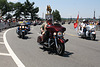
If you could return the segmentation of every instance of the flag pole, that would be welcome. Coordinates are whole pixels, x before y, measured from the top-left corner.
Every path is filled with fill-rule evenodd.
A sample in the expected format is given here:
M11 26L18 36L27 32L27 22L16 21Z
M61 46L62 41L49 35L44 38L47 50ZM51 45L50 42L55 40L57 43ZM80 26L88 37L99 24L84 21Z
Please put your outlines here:
M77 26L78 24L77 29L78 29L77 32L79 31L79 17L78 19L78 23ZM79 16L79 12L78 10L78 14Z

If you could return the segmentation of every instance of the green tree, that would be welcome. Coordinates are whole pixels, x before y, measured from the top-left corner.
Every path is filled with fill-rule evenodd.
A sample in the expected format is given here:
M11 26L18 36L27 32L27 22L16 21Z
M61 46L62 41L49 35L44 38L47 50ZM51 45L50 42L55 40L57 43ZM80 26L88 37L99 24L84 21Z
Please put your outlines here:
M14 11L14 3L13 2L9 2L8 5L8 9L9 7L8 11Z
M52 12L54 20L54 21L59 20L57 21L61 21L61 17L59 12L60 11L56 10Z
M23 6L22 8L23 4L19 2L15 3L14 6L15 14L12 16L15 16L17 20L18 17L19 19L22 14L21 12L23 11Z
M7 7L8 9L8 5L7 0L0 0L0 8L2 11L2 16L6 14L8 11Z
M12 16L9 12L6 17L6 19L8 19L12 18Z
M15 3L9 2L8 4L7 0L0 0L0 8L2 11L2 16L6 15L8 11L9 12L14 10L13 9L14 7L13 8L14 4Z
M38 7L34 8L34 4L36 4L34 2L30 3L29 0L27 0L22 4L19 2L14 5L15 12L14 16L16 16L16 18L20 18L21 14L22 15L26 18L30 16L31 16L31 18L33 21L34 17L38 16L35 14L38 13L39 9Z
M25 9L23 10L25 10L24 13L25 16L30 14L31 16L32 21L37 15L35 14L39 12L39 8L38 7L34 8L34 4L36 4L34 2L30 3L29 0L26 0L26 2L24 4Z
M37 18L37 14L39 11L39 7L34 7L35 2L34 4L34 2L30 3L29 0L27 0L23 3L17 2L18 3L9 2L8 4L7 0L0 0L0 9L2 9L2 16L5 15L9 14L8 15L10 16L11 15L6 12L11 12L12 11L13 12L14 10L14 15L12 15L16 17L16 19L21 17L21 15L25 17L26 18L30 16L31 16L32 21L36 16Z

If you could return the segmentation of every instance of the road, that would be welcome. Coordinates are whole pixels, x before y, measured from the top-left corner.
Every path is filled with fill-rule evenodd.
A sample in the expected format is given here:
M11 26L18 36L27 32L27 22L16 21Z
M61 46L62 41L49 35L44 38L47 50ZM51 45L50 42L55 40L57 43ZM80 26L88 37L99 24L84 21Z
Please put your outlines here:
M6 48L5 42L3 42L3 37L0 38L0 66L3 67L19 67L17 66L21 67L20 64L21 63L23 66L28 67L100 67L100 31L97 31L97 37L95 41L84 39L80 38L77 34L77 33L74 28L73 30L73 25L71 24L72 25L65 24L64 27L66 27L67 30L66 31L65 38L68 38L69 40L66 44L65 48L65 52L64 56L59 56L53 53L54 54L48 54L48 52L43 50L43 49L39 48L42 46L38 45L37 40L38 35L39 37L40 26L31 26L31 30L29 34L24 38L26 39L23 39L19 38L17 34L16 33L16 28L17 27L13 28L7 32L5 33L8 44L14 53L17 57L17 58L12 56L15 56L13 55L8 51L10 50ZM1 32L0 36L2 36L6 30L2 32ZM19 59L20 61L20 62L18 61L16 60ZM20 63L18 65L17 61L18 62Z

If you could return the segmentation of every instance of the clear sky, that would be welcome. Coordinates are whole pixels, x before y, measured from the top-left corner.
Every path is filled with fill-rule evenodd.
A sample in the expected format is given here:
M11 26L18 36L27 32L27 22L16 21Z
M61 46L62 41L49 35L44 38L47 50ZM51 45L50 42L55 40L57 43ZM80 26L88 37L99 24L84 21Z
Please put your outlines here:
M73 17L71 18L76 18L78 14L79 11L79 16L83 18L93 18L94 14L94 9L96 13L96 18L99 18L100 16L100 0L28 0L31 2L35 2L35 6L34 4L35 7L39 7L39 11L38 15L41 17L46 13L46 9L47 5L50 5L53 11L54 10L56 9L60 12L61 16L61 17L66 18ZM23 3L27 0L8 0L8 3L10 1L15 2L19 2Z

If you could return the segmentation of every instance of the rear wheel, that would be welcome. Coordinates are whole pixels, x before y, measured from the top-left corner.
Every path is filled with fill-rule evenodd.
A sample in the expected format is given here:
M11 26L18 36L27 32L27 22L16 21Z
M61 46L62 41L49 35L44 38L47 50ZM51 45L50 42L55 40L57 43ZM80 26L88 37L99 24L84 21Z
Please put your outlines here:
M65 45L63 44L59 44L58 42L58 47L56 47L56 51L58 55L63 56L64 54L65 49Z
M41 36L38 36L37 41L39 43L41 43L42 39Z

